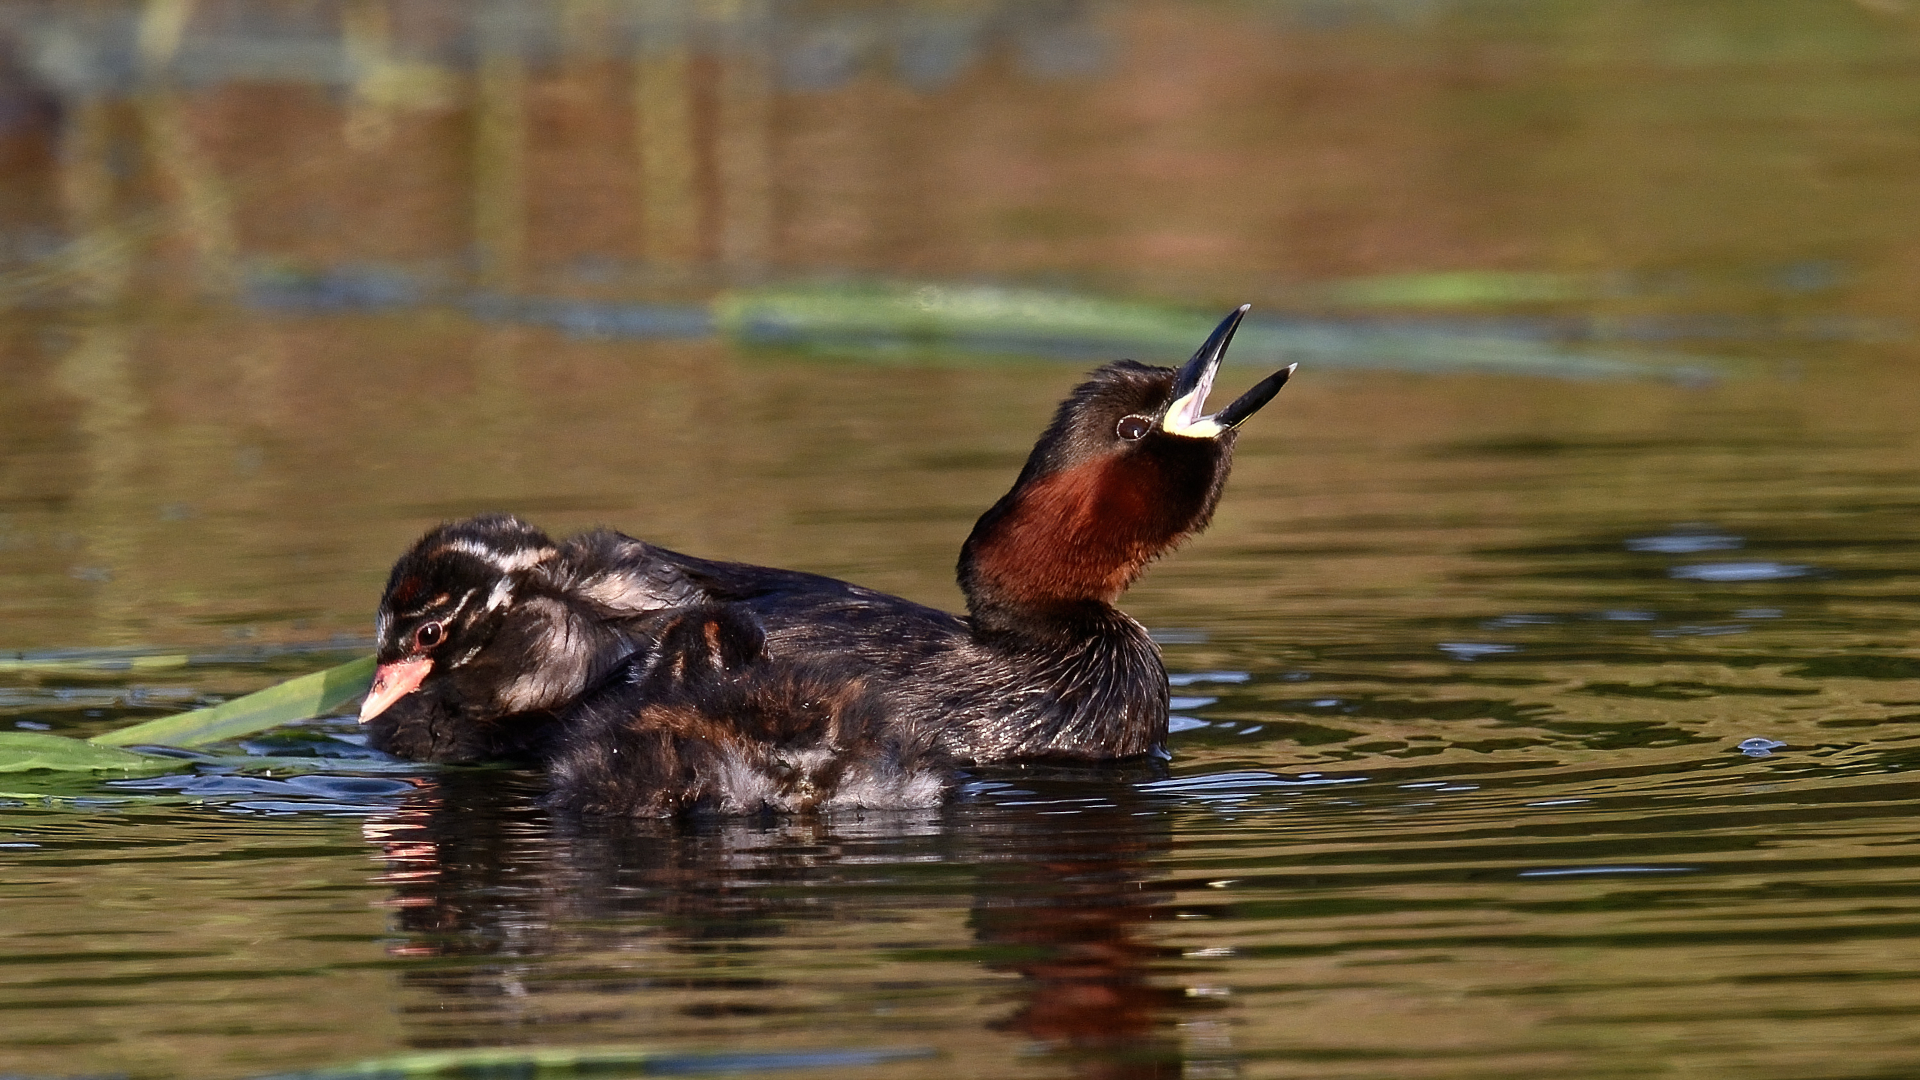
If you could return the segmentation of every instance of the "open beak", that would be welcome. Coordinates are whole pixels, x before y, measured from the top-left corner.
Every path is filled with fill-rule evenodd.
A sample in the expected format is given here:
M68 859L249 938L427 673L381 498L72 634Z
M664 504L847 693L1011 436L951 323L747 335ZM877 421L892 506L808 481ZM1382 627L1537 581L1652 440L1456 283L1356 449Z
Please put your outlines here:
M391 663L379 665L376 669L371 687L362 705L359 715L359 723L365 723L377 717L402 697L416 689L431 671L433 662L427 657L418 657Z
M1272 399L1286 382L1297 365L1291 365L1269 376L1224 408L1211 415L1203 415L1206 399L1227 348L1251 305L1241 305L1225 318L1177 375L1172 401L1163 418L1162 429L1172 435L1193 438L1215 438L1235 428Z

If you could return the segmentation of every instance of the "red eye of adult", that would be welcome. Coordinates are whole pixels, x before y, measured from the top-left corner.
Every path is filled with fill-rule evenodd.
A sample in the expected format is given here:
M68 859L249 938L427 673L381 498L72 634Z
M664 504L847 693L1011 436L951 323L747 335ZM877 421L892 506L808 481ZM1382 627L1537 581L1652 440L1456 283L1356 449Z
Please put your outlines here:
M1152 421L1147 417L1136 415L1129 415L1120 419L1116 427L1116 434L1122 439L1128 441L1138 441L1151 431L1153 426Z
M423 624L415 631L415 649L430 649L436 646L444 639L444 625L439 621L434 621Z

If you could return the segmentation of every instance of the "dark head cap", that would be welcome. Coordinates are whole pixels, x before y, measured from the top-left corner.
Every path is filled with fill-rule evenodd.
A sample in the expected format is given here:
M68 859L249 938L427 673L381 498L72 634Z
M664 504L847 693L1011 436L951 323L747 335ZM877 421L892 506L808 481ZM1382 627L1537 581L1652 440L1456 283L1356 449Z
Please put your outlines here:
M493 514L439 526L425 535L395 564L376 615L377 668L373 685L359 716L364 723L416 688L438 664L443 670L459 663L484 644L500 610L511 600L515 581L553 557L558 551L545 533L513 515Z

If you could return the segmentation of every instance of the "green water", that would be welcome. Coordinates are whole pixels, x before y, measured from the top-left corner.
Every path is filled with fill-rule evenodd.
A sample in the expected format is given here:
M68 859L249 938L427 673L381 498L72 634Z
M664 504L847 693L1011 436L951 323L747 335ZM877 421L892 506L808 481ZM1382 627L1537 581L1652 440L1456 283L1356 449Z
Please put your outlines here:
M1296 358L1300 374L1248 427L1214 527L1151 570L1124 603L1163 640L1180 717L1166 768L980 772L938 813L671 825L549 820L536 774L413 766L366 751L350 718L313 720L131 782L72 782L0 805L0 1075L247 1078L448 1047L631 1048L676 1055L662 1069L919 1077L1900 1077L1920 1067L1920 846L1908 773L1920 757L1920 427L1913 410L1920 233L1920 14L1897 2L1491 3L629 5L585 2L455 9L420 4L0 6L0 494L0 725L80 736L238 694L360 655L391 559L442 518L509 508L560 532L604 523L688 552L823 571L951 609L953 557L1080 371L1113 354L1177 363L1161 332L1251 300L1263 322L1221 377L1223 395Z

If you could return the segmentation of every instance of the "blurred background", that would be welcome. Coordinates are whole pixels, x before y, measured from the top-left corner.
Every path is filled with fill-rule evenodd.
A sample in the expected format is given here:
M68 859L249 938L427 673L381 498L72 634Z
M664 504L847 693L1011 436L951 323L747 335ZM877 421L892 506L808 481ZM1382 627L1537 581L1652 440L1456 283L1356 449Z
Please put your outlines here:
M946 809L920 816L663 825L558 821L538 808L539 775L416 766L367 751L351 717L286 727L129 782L0 775L0 1074L240 1078L413 1049L614 1044L709 1056L660 1068L738 1072L883 1063L888 1077L1911 1077L1919 964L1920 572L1920 0L0 0L0 727L85 736L362 656L391 561L438 520L505 508L561 533L602 523L699 555L803 567L957 609L953 560L975 517L1007 488L1058 400L1099 361L1181 362L1232 304L1255 304L1220 379L1223 396L1292 361L1300 373L1241 433L1232 480L1210 531L1152 569L1123 601L1162 642L1173 681L1173 762L1067 778L981 772Z
M1533 430L1482 433L1524 448L1598 415L1644 413L1646 386L1777 385L1842 358L1865 366L1821 410L1900 428L1920 270L1920 10L1902 0L1400 0L780 2L776 0L147 0L6 1L0 21L0 648L360 638L390 559L435 520L483 509L515 509L559 531L601 523L707 554L807 566L952 606L951 560L969 521L1005 487L1048 411L1080 369L1118 356L1177 363L1228 305L1255 303L1234 383L1297 359L1304 375L1249 434L1249 456L1286 455L1268 481L1339 487L1326 452L1339 438L1386 443L1479 406L1506 418L1545 411ZM1223 531L1265 544L1280 518L1231 498ZM1478 373L1479 380L1407 383L1407 374Z

